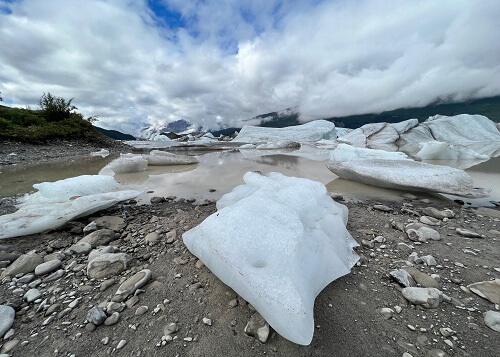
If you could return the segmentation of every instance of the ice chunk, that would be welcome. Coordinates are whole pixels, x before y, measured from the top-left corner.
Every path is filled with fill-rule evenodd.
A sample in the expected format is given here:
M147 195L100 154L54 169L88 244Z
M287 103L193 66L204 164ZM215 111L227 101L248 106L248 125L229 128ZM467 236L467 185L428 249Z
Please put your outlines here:
M98 174L104 175L108 175L128 173L145 171L148 165L148 161L138 155L126 154L112 161L101 170Z
M358 148L345 144L341 143L330 153L330 160L336 162L342 162L347 161L372 159L391 160L409 160L408 156L401 152L391 152L383 150L370 149L364 148Z
M236 142L253 143L259 142L261 143L272 142L276 142L282 140L288 140L298 142L308 142L317 141L323 139L334 139L337 137L335 125L329 121L321 120L316 120L305 124L280 128L259 127L246 125L242 128L237 137L232 141Z
M108 156L109 155L109 151L105 149L101 149L100 151L94 152L91 153L91 156L99 156L103 157L103 158Z
M256 147L256 149L262 150L277 149L295 149L300 148L300 144L294 141L288 140L280 140L274 143L261 144Z
M141 192L136 190L126 190L110 176L90 175L84 175L53 182L46 182L33 185L38 191L23 198L17 212L11 214L0 216L0 239L37 233L49 229L54 229L77 217L88 215L111 206L118 202L136 197Z
M471 178L465 171L445 166L441 166L418 162L410 160L360 160L356 161L339 163L331 163L327 166L335 174L344 179L355 181L374 186L404 190L445 193L466 197L487 197L489 191L478 189L473 187L473 183Z
M183 235L183 240L190 251L202 260L209 269L247 301L251 303L276 331L286 338L296 343L306 345L311 342L314 330L313 309L315 298L324 287L334 280L348 273L358 259L352 248L358 246L346 229L348 209L330 198L324 185L318 182L301 178L288 177L278 173L263 175L249 171L244 177L245 184L237 187L217 201L217 211L200 224Z
M197 158L193 156L178 155L158 150L152 150L149 155L143 155L143 158L146 159L148 164L154 166L178 165L191 164L198 163L199 162Z
M414 155L417 157L424 160L488 160L490 156L480 154L464 146L460 145L449 144L444 142L434 141L429 141L421 144L421 149Z

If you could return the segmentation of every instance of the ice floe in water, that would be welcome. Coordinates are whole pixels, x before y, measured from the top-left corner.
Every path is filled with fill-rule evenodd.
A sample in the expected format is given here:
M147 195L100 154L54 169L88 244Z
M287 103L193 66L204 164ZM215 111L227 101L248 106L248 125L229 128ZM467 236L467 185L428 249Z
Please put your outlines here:
M246 125L243 127L233 142L256 143L264 143L275 142L283 140L295 141L300 143L317 141L323 139L335 139L337 135L336 129L334 124L328 121L322 120L316 120L305 124L280 128L259 127Z
M340 162L358 160L374 159L389 160L410 160L410 158L405 154L401 152L391 152L383 150L370 149L364 148L357 148L350 145L340 143L330 154L330 160L334 162Z
M95 152L93 152L89 155L94 156L99 156L103 157L103 158L108 156L109 155L109 151L105 149L100 149L102 150Z
M434 141L430 141L424 143L420 145L420 150L414 155L417 157L424 160L487 160L490 158L488 155L480 154L470 149L465 146L456 144L449 144L444 142Z
M112 161L103 168L98 174L105 175L110 175L128 173L145 171L148 165L148 161L139 155L126 154Z
M307 345L311 342L314 330L313 308L315 298L327 284L349 272L358 259L353 249L357 244L346 229L348 211L346 207L332 200L327 194L325 186L318 182L302 178L288 177L278 173L262 174L249 172L244 175L245 184L236 187L217 202L217 211L200 224L183 235L183 240L190 251L202 260L210 270L246 300L252 304L274 329L284 337L298 344Z
M7 238L37 233L49 229L54 229L75 218L91 214L97 211L110 207L118 202L136 197L142 191L132 190L127 190L110 176L90 175L84 175L53 182L46 182L33 185L37 192L27 195L22 199L18 210L11 214L0 216L0 238Z
M410 160L359 160L350 162L331 163L326 166L335 174L344 179L360 182L369 185L393 189L417 191L444 193L465 197L487 197L489 190L474 188L472 179L465 171L458 169L445 166L434 165Z
M194 156L178 155L158 150L153 150L147 155L141 155L147 161L149 165L156 166L179 165L191 164L198 163L198 159Z

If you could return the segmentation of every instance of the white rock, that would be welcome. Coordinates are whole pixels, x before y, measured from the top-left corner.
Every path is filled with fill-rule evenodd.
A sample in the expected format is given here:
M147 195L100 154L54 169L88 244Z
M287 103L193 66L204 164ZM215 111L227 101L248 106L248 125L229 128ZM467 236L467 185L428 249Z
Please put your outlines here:
M266 175L250 172L243 177L246 184L237 187L217 201L218 212L213 214L198 226L183 235L184 242L190 251L204 262L211 271L257 309L267 322L280 334L291 341L305 345L310 344L314 330L313 309L315 297L330 282L348 273L359 257L351 249L357 245L345 228L347 221L347 208L330 199L323 184L306 179L289 177L276 173Z
M438 308L439 304L443 299L443 294L439 289L433 288L407 287L402 289L402 293L405 298L412 303L417 305L421 305L427 308Z
M489 191L481 189L474 188L472 179L465 171L449 167L434 165L408 160L358 160L358 161L338 163L331 163L326 166L335 174L344 179L360 182L369 185L387 188L403 190L444 193L467 197L486 197Z
M485 324L490 328L496 332L500 332L500 312L489 310L490 311L486 311L483 315Z
M38 192L25 196L18 210L14 213L0 216L0 239L20 236L37 233L49 229L53 229L60 226L76 217L82 217L112 206L118 202L136 197L141 192L134 190L124 190L123 186L116 182L112 177L95 175L84 175L53 182L46 182L33 185Z

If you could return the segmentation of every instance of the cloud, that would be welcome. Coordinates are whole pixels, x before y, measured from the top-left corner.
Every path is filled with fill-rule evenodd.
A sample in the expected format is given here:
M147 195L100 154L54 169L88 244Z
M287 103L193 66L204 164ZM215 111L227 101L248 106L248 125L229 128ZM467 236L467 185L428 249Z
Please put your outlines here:
M100 125L133 133L151 122L165 123L182 118L209 128L222 123L232 126L249 117L298 105L303 120L383 111L402 107L427 105L439 99L458 100L500 95L500 7L495 1L455 0L425 0L289 1L267 0L249 1L115 0L104 1L90 0L29 0L10 2L0 0L0 89L6 101L19 105L35 105L42 92L76 98L75 102L86 115L100 115Z

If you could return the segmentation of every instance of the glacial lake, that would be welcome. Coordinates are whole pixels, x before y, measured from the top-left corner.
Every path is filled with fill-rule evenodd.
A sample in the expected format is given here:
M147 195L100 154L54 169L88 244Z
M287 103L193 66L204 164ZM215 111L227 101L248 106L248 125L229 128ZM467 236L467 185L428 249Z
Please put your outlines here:
M252 151L229 150L231 151L189 152L197 155L200 164L167 166L149 166L146 171L126 174L116 174L115 179L120 183L129 184L141 189L145 192L137 198L140 203L148 203L151 196L176 196L182 198L194 198L200 201L206 199L217 199L243 182L243 176L247 171L279 172L289 176L303 177L319 181L325 184L328 190L338 193L350 200L376 199L401 200L402 191L392 190L374 187L338 178L326 168L326 161L316 161L302 157L279 154L274 155L271 151L260 153ZM32 185L46 181L53 181L85 174L97 174L105 165L116 157L111 155L105 158L97 157L73 158L64 162L9 166L0 169L0 198L33 191ZM500 156L481 163L437 161L426 161L431 163L456 167L472 166L465 170L473 177L475 186L492 189L491 196L483 199L462 199L469 204L491 206L493 201L500 202ZM417 196L437 200L447 199L442 195L420 194ZM446 196L451 200L459 197Z

